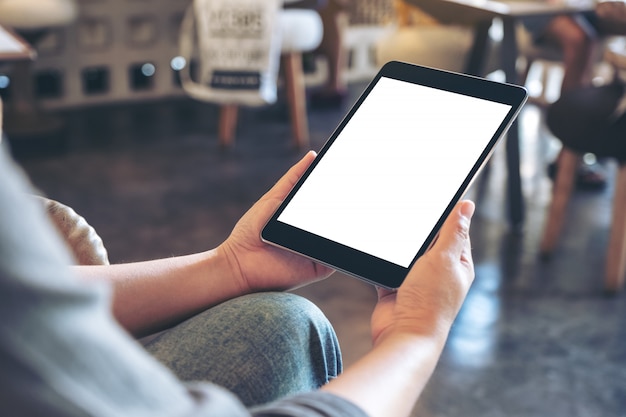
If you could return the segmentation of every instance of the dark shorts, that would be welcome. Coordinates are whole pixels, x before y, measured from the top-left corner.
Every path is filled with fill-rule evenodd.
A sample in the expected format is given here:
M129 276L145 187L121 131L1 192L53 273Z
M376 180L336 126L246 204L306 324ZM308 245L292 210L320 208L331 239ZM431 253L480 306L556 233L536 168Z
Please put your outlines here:
M553 17L541 16L524 19L523 25L531 35L535 43L541 43L545 41L546 30ZM587 33L590 38L595 38L599 36L598 19L595 12L586 12L573 15L571 16L579 26Z

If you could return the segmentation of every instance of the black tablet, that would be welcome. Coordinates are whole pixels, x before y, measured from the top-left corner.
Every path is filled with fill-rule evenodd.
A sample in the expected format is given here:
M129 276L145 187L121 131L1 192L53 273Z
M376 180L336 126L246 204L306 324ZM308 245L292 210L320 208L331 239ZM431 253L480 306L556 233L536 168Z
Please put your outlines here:
M455 73L398 62L390 62L381 69L320 151L318 156L263 229L261 237L264 241L303 255L379 286L390 288L398 288L413 264L429 247L447 216L462 196L520 110L527 97L527 91L522 87Z

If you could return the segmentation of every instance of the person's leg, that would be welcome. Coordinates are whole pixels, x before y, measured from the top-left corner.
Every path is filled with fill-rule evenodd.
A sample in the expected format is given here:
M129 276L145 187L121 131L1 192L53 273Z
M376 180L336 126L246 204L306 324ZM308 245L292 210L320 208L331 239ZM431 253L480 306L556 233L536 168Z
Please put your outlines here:
M329 71L329 76L325 87L327 91L341 94L345 93L347 87L344 79L342 73L347 67L347 52L344 46L344 40L345 32L348 22L348 17L343 3L337 0L329 0L326 6L319 10L320 15L324 26L324 33L322 41L319 47L320 52L324 54L328 61Z
M187 381L209 381L231 390L248 406L265 403L290 394L317 389L342 371L341 356L337 339L331 325L321 311L309 301L297 295L286 293L260 293L233 299L210 309L163 333L146 345L146 349L175 373L181 379Z
M582 16L557 16L546 26L544 37L548 40L558 44L562 51L564 72L561 87L562 92L582 87L590 84L593 65L593 61L598 43L598 37L593 26ZM582 163L577 172L576 184L578 188L595 190L604 188L606 182L606 176L597 164L593 166ZM548 168L549 175L553 178L556 174L556 170L560 157L560 153L556 160Z
M589 84L594 55L597 44L596 35L592 32L592 28L587 28L576 19L569 16L557 16L550 22L546 28L545 37L559 45L563 53L563 59L564 75L561 87L562 92Z
M315 92L311 95L311 106L316 107L336 106L340 105L347 94L347 84L344 77L344 72L347 68L348 64L348 55L344 43L345 31L348 25L347 0L329 0L325 5L318 10L323 23L324 33L321 43L315 52L325 57L328 64L328 76L326 81L319 91Z

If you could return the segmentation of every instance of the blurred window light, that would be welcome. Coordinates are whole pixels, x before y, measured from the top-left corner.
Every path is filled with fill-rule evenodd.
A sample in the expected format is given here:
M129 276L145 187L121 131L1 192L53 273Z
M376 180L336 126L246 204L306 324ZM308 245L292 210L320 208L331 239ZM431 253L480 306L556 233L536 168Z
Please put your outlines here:
M156 71L156 67L151 63L146 63L141 66L141 71L144 76L149 77L153 76L154 75Z
M187 65L186 60L184 57L180 56L176 56L170 61L170 65L173 70L178 71L182 70Z
M585 164L589 165L593 165L597 163L597 159L595 155L591 153L585 153L583 156L583 160Z
M5 89L9 87L10 83L10 79L8 76L4 75L0 75L0 89Z

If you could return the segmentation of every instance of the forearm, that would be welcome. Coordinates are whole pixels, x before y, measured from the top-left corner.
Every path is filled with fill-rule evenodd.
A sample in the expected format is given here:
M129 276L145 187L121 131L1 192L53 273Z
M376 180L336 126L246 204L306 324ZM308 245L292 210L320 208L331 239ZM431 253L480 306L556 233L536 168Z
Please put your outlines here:
M427 383L437 363L445 342L445 337L430 337L411 335L395 335L382 342L366 355L337 378L322 388L324 390L347 399L362 409L371 417L383 417L392 416L399 417L408 416Z
M113 313L118 322L134 335L140 337L169 327L199 312L228 299L244 294L248 291L240 285L240 280L233 276L233 270L219 248L214 250L192 255L141 262L104 266L77 266L73 268L81 278L105 280L113 284Z

